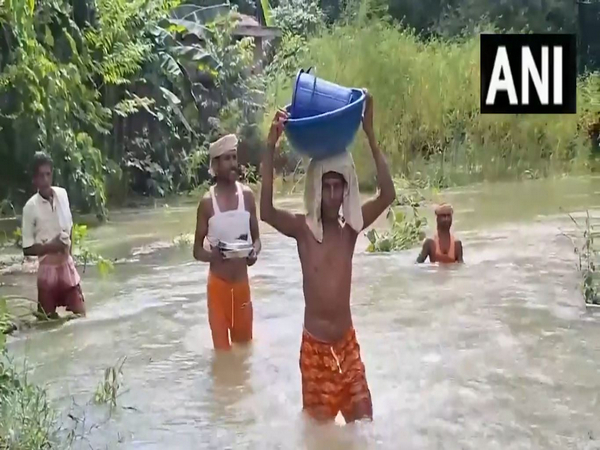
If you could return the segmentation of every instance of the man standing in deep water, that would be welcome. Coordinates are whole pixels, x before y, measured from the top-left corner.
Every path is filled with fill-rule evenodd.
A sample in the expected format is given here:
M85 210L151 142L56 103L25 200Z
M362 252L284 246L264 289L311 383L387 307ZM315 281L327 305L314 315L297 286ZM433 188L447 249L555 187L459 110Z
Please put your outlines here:
M237 157L238 138L231 133L211 144L209 149L210 163L210 170L216 181L200 202L198 209L193 253L195 260L210 263L207 288L208 313L214 348L218 350L229 350L232 343L248 343L252 340L253 322L253 309L247 268L255 263L261 248L255 200L252 190L238 182L239 172ZM248 258L239 258L225 259L218 246L220 242L231 243L243 241L253 244L254 249Z
M417 263L424 263L428 257L431 263L439 263L444 264L459 263L463 263L463 251L462 242L456 239L451 231L453 212L453 207L449 204L441 204L435 210L437 226L437 232L433 238L429 238L425 240L420 254L417 259Z
M395 188L385 158L378 146L373 127L373 99L367 94L363 126L376 166L379 194L361 206L354 164L349 152L321 161L312 160L307 171L305 197L307 214L296 214L276 208L273 204L273 161L276 146L288 115L280 109L272 123L268 139L268 147L262 162L262 182L260 204L260 218L283 234L296 240L302 269L305 304L304 326L300 355L300 366L302 381L303 410L311 417L320 421L334 420L340 411L347 423L373 417L371 396L352 320L350 302L353 255L358 234L373 223L395 200Z

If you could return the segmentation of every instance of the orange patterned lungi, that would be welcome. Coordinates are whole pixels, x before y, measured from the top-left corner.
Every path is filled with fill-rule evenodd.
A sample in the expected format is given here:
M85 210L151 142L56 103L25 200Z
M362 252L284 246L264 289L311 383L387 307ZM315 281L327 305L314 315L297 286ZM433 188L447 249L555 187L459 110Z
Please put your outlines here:
M214 348L220 350L228 350L231 346L231 342L240 343L245 343L252 340L253 313L249 281L245 280L233 283L226 281L209 272L207 287L208 311L208 316L213 340Z
M321 342L304 329L300 354L300 367L302 379L303 410L316 420L333 420L340 411L346 420L372 418L371 394L367 384L365 368L360 356L360 348L356 338L355 330L351 328L342 339L334 343ZM355 409L359 404L368 411L369 417L353 417Z

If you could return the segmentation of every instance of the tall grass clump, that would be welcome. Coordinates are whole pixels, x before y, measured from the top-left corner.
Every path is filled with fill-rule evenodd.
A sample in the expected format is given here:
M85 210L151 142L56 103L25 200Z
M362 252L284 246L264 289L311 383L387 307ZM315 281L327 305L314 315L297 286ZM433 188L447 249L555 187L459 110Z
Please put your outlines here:
M395 173L425 175L441 187L483 180L544 176L557 172L569 172L584 169L590 162L589 126L600 118L600 74L591 74L578 80L578 113L573 115L480 115L479 35L466 36L450 40L436 39L424 41L408 30L380 21L372 20L367 23L351 23L331 28L308 40L302 52L295 56L299 68L314 66L318 76L346 86L367 87L375 97L375 123L377 135ZM353 151L362 184L373 182L374 169L366 141L359 136L354 145ZM271 108L266 109L270 119L275 107L289 103L294 79L290 76L277 78L270 86Z
M590 216L589 211L586 211L586 215L583 222L580 222L571 215L569 215L576 227L576 234L575 238L563 233L572 242L574 251L578 258L577 263L577 268L581 277L581 288L582 294L587 305L591 305L600 306L600 279L597 271L598 251L594 240L600 236L598 229L598 220Z
M0 450L35 450L55 448L59 442L58 433L57 416L55 411L50 404L44 389L33 384L28 380L26 371L18 368L8 354L6 348L6 335L11 332L14 321L7 308L5 298L0 297Z
M58 434L57 414L50 404L44 389L33 384L28 380L25 372L16 368L13 361L9 358L4 347L5 343L4 335L0 335L0 449L17 450L35 450L57 448L60 442Z

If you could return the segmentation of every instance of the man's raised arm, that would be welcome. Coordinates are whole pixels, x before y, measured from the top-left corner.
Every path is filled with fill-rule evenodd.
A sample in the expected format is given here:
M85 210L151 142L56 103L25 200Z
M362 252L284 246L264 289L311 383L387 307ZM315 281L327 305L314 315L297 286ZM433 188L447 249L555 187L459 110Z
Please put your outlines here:
M363 120L363 128L367 137L372 154L376 167L377 180L379 193L375 198L369 200L362 206L363 222L363 229L369 227L392 203L396 197L395 187L385 158L379 147L374 133L373 122L373 99L371 94L367 93L365 113Z
M261 164L261 173L260 216L261 220L267 223L283 234L289 237L297 237L300 229L301 221L301 216L287 211L275 208L273 204L273 188L274 156L277 143L282 133L284 124L287 119L287 114L283 110L279 110L274 117L269 133L266 151L264 153Z

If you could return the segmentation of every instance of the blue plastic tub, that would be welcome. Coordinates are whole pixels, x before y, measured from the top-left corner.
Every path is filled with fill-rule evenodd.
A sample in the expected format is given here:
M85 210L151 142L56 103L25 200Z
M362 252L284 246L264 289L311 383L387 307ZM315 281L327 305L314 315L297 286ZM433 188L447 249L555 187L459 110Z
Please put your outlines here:
M351 103L353 99L352 89L337 85L319 78L310 73L311 67L308 71L300 70L297 75L292 96L292 100L290 114L292 118L301 118L315 116L342 108Z
M365 93L359 89L351 89L351 103L334 111L309 117L288 119L284 128L287 138L295 150L313 159L323 159L345 152L351 144L362 121L365 98ZM286 110L290 113L292 105L287 105Z

